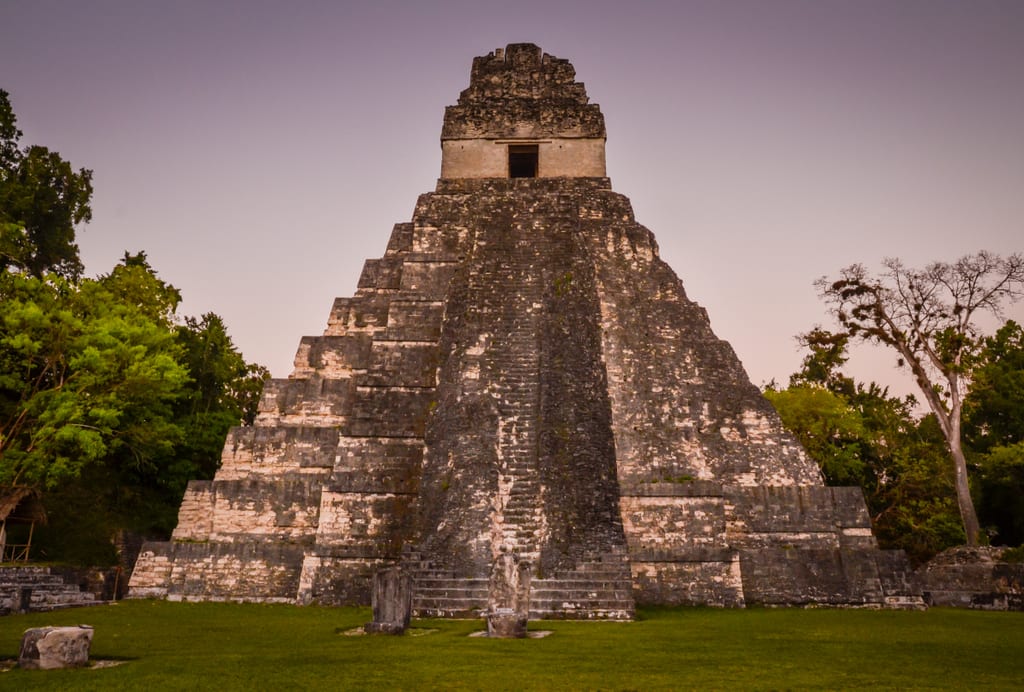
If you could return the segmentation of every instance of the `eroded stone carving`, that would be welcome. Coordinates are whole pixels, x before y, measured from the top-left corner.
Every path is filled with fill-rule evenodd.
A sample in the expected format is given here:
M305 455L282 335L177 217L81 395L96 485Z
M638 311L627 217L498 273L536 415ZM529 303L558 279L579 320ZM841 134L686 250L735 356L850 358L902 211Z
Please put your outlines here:
M489 594L489 607L486 615L488 636L498 638L523 638L527 636L527 627L530 609L530 587L532 572L532 565L507 552L503 552L495 558L490 579Z

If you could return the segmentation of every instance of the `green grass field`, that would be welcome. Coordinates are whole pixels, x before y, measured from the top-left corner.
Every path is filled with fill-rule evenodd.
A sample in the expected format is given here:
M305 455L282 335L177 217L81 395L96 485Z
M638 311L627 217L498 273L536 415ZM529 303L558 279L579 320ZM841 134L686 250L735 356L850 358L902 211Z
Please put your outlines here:
M0 689L144 690L429 689L499 690L504 689L830 689L877 688L1024 689L1024 614L943 610L918 612L800 609L759 610L671 609L642 610L633 623L534 622L530 628L553 631L546 639L491 640L466 636L483 627L480 621L416 620L412 636L346 636L343 632L370 620L369 609L125 601L115 605L0 618L0 658L16 660L22 632L29 627L86 623L96 627L91 657L124 661L116 667L62 671L9 670L0 674Z

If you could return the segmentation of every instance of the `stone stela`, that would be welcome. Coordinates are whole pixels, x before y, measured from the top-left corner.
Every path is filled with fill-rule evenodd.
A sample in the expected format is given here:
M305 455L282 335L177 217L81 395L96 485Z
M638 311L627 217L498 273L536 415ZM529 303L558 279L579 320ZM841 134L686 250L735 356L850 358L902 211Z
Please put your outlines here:
M418 197L411 221L395 225L383 257L366 261L355 296L335 300L324 334L301 339L292 376L267 382L255 425L230 431L216 479L189 484L171 542L145 544L130 583L131 597L367 605L376 573L398 565L410 578L415 616L631 619L637 604L914 606L922 602L903 553L878 550L860 489L825 487L820 472L750 380L730 345L714 336L705 310L687 298L682 282L662 260L652 232L635 221L629 199L613 191L605 167L605 123L570 64L529 44L513 44L473 60L469 86L446 111L441 136L441 175L435 190Z

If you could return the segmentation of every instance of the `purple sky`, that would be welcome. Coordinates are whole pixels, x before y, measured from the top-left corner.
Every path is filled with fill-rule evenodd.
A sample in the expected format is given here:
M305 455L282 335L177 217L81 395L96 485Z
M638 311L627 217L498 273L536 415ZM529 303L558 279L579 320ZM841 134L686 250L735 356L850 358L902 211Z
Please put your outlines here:
M621 2L315 2L88 0L0 0L0 87L10 92L25 140L57 149L76 166L95 170L94 220L78 234L87 274L106 273L125 251L145 250L159 274L184 292L183 315L213 311L223 316L245 356L286 377L301 335L322 333L334 296L353 294L363 259L382 256L393 223L410 220L417 195L433 189L440 167L439 137L443 111L467 85L471 59L512 42L531 42L570 62L606 116L608 170L615 190L631 197L638 221L649 227L692 298L708 309L716 333L731 342L757 385L774 377L784 383L801 359L792 336L828 320L811 282L848 264L898 256L913 266L985 249L1005 254L1024 250L1024 2L905 0ZM910 392L884 351L856 352L849 371ZM1010 314L1024 320L1020 304Z

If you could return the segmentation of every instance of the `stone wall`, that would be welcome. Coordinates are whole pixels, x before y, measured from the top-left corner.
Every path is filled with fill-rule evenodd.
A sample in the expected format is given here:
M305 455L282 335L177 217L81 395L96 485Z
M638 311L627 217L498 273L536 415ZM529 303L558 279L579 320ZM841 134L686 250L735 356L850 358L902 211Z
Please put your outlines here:
M1024 611L1024 563L1016 562L1012 563L1002 560L1003 548L983 547L972 548L964 546L950 549L938 555L920 568L917 573L927 605L987 610L1003 610Z
M538 164L537 177L602 177L606 176L605 153L605 140L589 138L556 138L542 140L522 139L518 140L498 139L461 139L442 142L441 178L509 178L508 147L512 144L530 143L538 145Z

